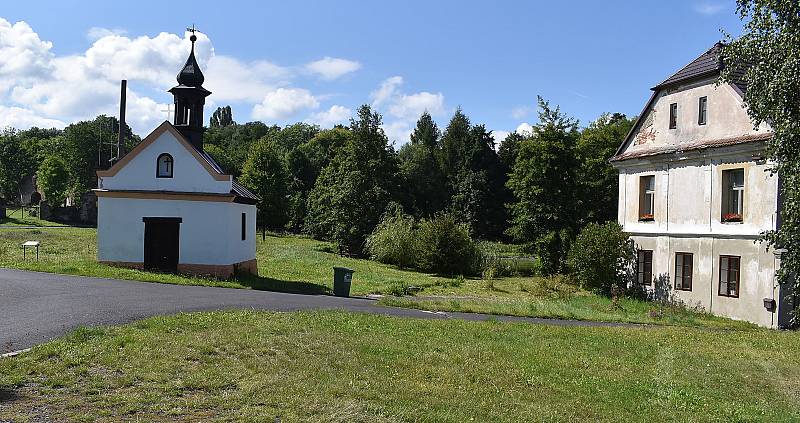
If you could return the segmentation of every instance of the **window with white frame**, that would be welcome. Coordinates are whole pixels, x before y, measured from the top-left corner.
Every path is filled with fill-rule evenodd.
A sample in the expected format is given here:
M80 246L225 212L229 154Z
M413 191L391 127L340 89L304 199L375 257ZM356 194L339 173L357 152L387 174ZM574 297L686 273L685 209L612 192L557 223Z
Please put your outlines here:
M740 275L740 264L741 258L738 256L730 256L722 255L720 258L719 283L719 295L729 297L739 297Z
M722 174L722 181L723 185L722 196L722 213L721 220L724 222L742 222L744 214L745 172L743 168L724 170Z
M655 175L649 175L647 176L641 176L639 181L640 185L639 210L639 221L654 221L655 190Z
M707 121L707 111L708 101L706 96L704 96L699 98L698 109L698 125L706 125Z

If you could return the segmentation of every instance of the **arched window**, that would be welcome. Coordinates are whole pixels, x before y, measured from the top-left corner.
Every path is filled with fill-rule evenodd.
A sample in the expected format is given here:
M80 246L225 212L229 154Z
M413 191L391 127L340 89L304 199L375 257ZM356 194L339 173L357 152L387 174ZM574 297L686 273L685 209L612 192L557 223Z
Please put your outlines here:
M173 168L174 164L173 159L171 155L166 153L162 153L164 154L159 155L157 161L157 169L156 174L157 178L173 178Z

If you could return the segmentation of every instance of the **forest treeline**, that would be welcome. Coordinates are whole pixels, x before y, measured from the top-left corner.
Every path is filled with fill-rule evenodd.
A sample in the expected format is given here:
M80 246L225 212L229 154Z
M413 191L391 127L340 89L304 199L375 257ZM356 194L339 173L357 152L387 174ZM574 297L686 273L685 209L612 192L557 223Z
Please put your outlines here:
M477 239L510 241L524 245L525 250L540 257L544 273L561 271L571 242L583 226L616 219L618 175L608 161L633 124L633 120L620 113L604 114L584 128L564 112L539 98L539 120L528 133L512 133L500 141L482 124L474 123L460 107L444 128L440 128L427 111L420 116L408 142L397 150L382 130L382 117L367 104L359 108L349 125L324 129L304 122L281 127L260 122L235 123L230 107L219 108L212 116L204 138L205 149L223 168L260 197L258 225L263 228L301 233L335 242L343 254L365 255L365 243L387 210L402 211L418 221L446 216L462 225ZM46 201L55 206L96 186L95 172L115 154L108 147L98 150L98 141L108 142L116 137L119 125L114 117L100 116L93 120L75 123L62 130L33 128L21 131L7 128L0 136L0 192L7 203L19 202L23 179L36 174L37 184ZM123 151L128 151L141 139L127 128Z

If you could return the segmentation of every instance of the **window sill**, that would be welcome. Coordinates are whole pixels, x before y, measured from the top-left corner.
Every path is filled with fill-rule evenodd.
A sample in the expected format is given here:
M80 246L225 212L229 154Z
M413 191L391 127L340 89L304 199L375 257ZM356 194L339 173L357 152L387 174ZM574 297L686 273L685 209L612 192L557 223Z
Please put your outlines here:
M719 292L718 296L721 297L737 299L739 298L739 295L728 295L720 293Z
M745 223L741 220L722 220L720 223L728 225L735 225L741 224Z
M639 217L638 222L653 222L656 220L653 218L640 218Z

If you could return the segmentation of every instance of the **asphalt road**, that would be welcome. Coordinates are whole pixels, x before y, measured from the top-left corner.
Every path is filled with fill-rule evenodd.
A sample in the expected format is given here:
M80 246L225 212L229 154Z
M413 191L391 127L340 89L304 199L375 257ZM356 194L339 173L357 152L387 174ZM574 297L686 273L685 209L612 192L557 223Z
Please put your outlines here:
M238 289L175 285L51 274L4 269L0 269L0 354L27 348L65 334L79 326L89 326L121 324L156 315L165 315L179 312L236 309L249 309L283 311L333 309L412 318L439 319L454 318L477 321L482 320L522 321L533 323L570 326L632 326L623 324L495 316L467 313L433 313L424 311L378 306L375 300L359 298L342 298L325 295L308 295Z

